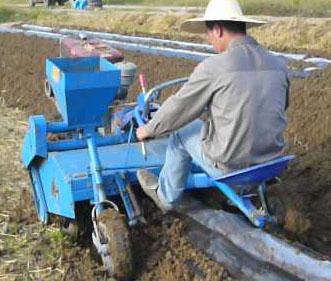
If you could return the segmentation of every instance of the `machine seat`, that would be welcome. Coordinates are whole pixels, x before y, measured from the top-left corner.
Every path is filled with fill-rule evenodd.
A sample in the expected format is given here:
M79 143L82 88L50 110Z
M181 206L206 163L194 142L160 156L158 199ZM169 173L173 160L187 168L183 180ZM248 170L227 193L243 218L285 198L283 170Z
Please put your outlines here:
M219 178L215 179L217 181L226 184L236 186L240 186L260 184L267 181L272 179L281 175L283 171L287 168L289 162L293 160L295 157L291 155L280 157L262 164L256 165L243 169L231 172Z

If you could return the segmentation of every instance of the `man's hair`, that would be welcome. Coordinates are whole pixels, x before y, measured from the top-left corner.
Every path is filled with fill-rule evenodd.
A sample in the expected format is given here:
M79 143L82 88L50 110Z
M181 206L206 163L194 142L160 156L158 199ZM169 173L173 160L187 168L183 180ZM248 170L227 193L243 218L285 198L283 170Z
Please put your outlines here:
M234 33L242 33L246 34L246 24L245 22L227 21L206 21L206 25L208 30L212 30L213 29L215 25L221 26L222 27L228 31Z

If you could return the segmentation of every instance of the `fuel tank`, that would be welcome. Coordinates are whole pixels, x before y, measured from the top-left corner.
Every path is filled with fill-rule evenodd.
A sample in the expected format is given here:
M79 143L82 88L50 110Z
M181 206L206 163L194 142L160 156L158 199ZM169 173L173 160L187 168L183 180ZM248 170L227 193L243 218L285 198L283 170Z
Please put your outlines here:
M67 37L69 38L63 38L60 43L60 57L100 57L104 58L112 63L122 62L124 58L123 54L108 44L97 39L76 39Z

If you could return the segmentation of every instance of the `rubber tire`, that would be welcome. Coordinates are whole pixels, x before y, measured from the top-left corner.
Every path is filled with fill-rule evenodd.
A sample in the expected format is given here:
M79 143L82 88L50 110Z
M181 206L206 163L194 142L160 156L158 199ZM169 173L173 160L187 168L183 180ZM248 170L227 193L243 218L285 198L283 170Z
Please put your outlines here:
M131 280L133 272L133 257L132 252L131 239L128 227L126 223L125 216L113 209L107 209L100 214L98 218L98 222L99 232L103 243L108 243L108 256L102 255L101 257L104 265L107 271L110 276L116 279L123 280Z
M61 219L60 226L61 230L65 233L70 237L72 241L78 241L79 235L79 227L77 223L78 222L67 220L68 219L63 219L62 221Z

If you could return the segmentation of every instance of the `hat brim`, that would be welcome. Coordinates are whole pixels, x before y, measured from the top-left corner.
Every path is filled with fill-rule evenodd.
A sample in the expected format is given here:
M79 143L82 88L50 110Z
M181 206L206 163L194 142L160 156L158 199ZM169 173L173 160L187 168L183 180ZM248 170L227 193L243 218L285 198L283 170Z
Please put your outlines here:
M193 33L205 33L207 29L206 26L206 22L209 21L227 21L240 22L244 22L246 23L246 27L249 28L260 26L267 23L268 22L248 18L248 17L240 17L236 18L216 19L196 18L187 20L181 25L181 30L186 32Z

